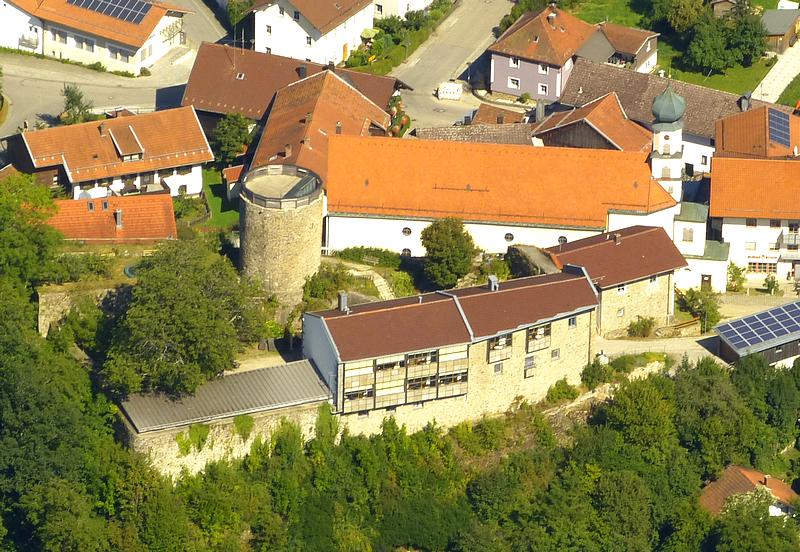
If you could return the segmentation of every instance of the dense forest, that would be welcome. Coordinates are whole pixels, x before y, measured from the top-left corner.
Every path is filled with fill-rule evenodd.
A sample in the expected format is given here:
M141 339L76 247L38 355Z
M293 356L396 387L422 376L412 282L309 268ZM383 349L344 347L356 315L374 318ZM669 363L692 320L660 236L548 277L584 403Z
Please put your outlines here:
M113 399L123 381L132 388L158 387L170 374L164 363L153 363L150 376L121 367L151 363L125 318L138 305L130 320L168 315L147 310L155 290L134 288L131 300L107 323L90 312L74 314L71 323L44 340L36 331L35 287L43 282L64 279L60 237L43 224L52 209L46 195L26 178L13 178L0 188L0 550L50 551L241 550L355 551L413 549L437 551L578 551L786 551L798 549L798 526L793 519L768 517L766 499L758 494L733 503L715 520L699 508L697 498L702 486L733 462L797 477L800 467L781 453L795 443L800 402L800 364L789 370L770 369L760 357L748 358L732 370L705 359L692 367L684 360L673 372L623 384L612 399L598 405L574 431L556 434L536 406L520 403L503 416L443 430L434 423L412 435L390 420L380 434L369 438L341 432L329 410L320 410L315 438L304 443L297 427L284 423L269 440L257 442L244 460L209 465L203 473L170 481L157 474L142 457L125 448ZM201 320L216 321L231 308L238 312L241 293L226 282L221 305L214 306L215 294L187 295L208 311ZM201 246L218 255L206 242L175 242L150 260L149 269L160 278L168 277L157 267ZM252 333L243 314L227 332L230 337ZM207 349L181 351L200 359L187 380L193 386ZM225 258L201 258L216 271L234 270ZM74 344L91 344L90 360L82 360ZM110 348L102 363L90 361ZM177 332L175 340L191 339Z

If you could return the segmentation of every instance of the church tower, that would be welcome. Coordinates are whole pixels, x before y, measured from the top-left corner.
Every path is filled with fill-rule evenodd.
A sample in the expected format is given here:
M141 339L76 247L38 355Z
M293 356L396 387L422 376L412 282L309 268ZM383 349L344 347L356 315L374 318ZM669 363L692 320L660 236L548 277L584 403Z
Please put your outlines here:
M683 174L684 170L682 133L683 129L683 117L685 110L685 100L674 91L670 82L664 92L654 98L652 112L654 117L653 128L653 145L651 157L651 169L653 178L657 180L665 190L671 194L676 201L681 201Z

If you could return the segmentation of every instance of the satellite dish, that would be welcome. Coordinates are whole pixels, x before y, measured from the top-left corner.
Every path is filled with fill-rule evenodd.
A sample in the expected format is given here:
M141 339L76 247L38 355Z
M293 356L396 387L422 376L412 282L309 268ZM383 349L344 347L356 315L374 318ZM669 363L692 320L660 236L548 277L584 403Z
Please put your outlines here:
M92 197L88 191L83 191L79 194L78 199L92 199Z

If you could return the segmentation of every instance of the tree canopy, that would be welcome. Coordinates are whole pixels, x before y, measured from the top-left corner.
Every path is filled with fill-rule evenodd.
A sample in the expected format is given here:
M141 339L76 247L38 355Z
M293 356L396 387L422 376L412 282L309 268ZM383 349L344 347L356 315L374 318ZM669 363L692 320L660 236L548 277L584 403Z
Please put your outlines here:
M178 394L192 392L203 382L233 368L234 354L241 341L251 341L259 337L265 328L264 303L258 287L248 282L240 281L231 263L201 240L164 243L153 256L144 260L138 271L138 282L134 287L130 304L115 323L107 360L103 368L103 375L110 388L122 393L152 389Z
M421 236L422 245L426 248L425 271L426 275L435 283L441 287L448 288L455 286L459 279L469 273L472 267L472 262L476 249L472 238L460 220L451 218L445 218L432 223L422 231Z
M77 85L71 84L64 84L61 93L64 99L64 105L61 120L63 124L69 125L81 123L93 120L96 118L91 111L94 107L92 102L86 99L84 93Z
M238 113L228 113L216 126L212 134L212 147L215 153L217 162L223 167L229 166L243 150L244 146L250 143L251 138L248 130L250 122L245 117Z

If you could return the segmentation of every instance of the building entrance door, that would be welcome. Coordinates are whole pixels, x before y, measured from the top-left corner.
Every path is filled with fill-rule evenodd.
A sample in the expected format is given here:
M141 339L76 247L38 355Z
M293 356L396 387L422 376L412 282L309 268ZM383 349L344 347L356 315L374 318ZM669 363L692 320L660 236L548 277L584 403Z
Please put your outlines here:
M701 276L701 290L704 291L711 291L711 275L705 275L705 274Z

